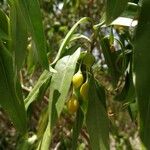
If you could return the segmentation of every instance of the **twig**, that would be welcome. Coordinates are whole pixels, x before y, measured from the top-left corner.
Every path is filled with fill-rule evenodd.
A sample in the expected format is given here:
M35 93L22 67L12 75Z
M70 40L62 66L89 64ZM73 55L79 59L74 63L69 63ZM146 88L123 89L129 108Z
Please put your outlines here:
M87 134L84 130L83 128L81 131L81 136L83 136L86 140L89 145L90 141L89 138Z
M61 142L57 143L56 148L55 146L54 150L58 150L59 147L61 143L59 143Z

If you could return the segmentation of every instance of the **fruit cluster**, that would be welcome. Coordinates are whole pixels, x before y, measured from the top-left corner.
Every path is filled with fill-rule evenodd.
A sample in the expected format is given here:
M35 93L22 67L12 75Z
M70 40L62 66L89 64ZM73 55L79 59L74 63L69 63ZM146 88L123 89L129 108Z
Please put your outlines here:
M74 75L72 79L73 91L73 93L70 99L69 101L68 99L67 106L68 110L70 113L74 113L78 110L79 104L79 100L82 103L79 99L82 99L84 104L86 104L88 99L89 83L88 75L89 75L88 73L90 72L92 64L93 65L95 61L95 60L94 56L89 52L83 52L81 56L80 62L80 66L78 71ZM85 81L84 77L80 68L81 68L81 63L86 69L85 68L86 75L86 79Z
M82 83L84 82L84 78L82 73L80 69L79 70L73 77L72 80L73 87L75 91L78 90L79 90L79 94L80 94L83 100L87 100L88 98L88 91L89 87L88 78L87 79L85 82L86 83ZM68 100L67 105L68 111L71 113L75 113L78 109L79 105L78 96L77 98L76 94L73 93L70 99Z

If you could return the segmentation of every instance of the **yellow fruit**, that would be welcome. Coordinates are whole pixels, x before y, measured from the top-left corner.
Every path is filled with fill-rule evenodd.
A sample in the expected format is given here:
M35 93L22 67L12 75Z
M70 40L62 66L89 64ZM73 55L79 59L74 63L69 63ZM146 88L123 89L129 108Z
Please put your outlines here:
M67 102L67 107L69 112L71 113L75 113L77 110L79 106L79 103L77 99L73 96L74 97L70 97L72 98Z
M85 100L88 98L89 87L89 84L87 80L84 84L83 83L80 89L80 93L84 101Z
M83 76L81 72L82 71L78 71L73 77L72 81L73 85L75 88L79 88L82 84L84 79L83 80Z

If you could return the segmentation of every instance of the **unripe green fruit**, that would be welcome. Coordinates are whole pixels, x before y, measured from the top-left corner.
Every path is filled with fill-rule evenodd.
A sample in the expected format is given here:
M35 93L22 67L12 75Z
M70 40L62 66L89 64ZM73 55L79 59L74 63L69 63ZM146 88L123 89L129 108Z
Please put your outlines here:
M75 96L72 96L70 100L68 100L67 105L68 110L71 114L75 113L78 109L79 105L79 103Z
M82 96L83 100L86 100L88 98L89 86L89 82L87 81L83 84L82 85L80 89L80 95Z
M91 67L94 63L95 61L95 57L90 53L86 53L86 54L83 60L83 65L84 63L87 67Z
M79 88L82 84L84 79L83 78L82 72L80 71L78 71L73 77L72 81L73 85L75 88Z

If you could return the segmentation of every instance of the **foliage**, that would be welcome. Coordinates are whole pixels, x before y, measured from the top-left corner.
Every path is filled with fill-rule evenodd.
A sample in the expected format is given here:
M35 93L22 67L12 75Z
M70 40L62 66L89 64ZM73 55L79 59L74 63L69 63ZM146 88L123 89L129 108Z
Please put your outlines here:
M110 136L117 140L121 136L128 149L133 149L128 139L116 130L117 125L113 112L113 107L121 109L120 105L123 106L133 123L137 124L136 128L140 128L141 148L150 149L149 136L150 138L149 103L149 64L150 58L148 50L149 48L150 31L148 11L150 7L149 0L136 1L122 0L107 0L107 2L96 0L83 1L57 0L44 1L38 0L11 0L5 1L1 0L0 19L1 23L0 30L0 106L5 110L18 133L17 149L28 149L47 150L53 145L54 135L60 122L69 116L70 123L63 125L68 127L69 133L72 141L67 142L67 136L61 138L59 148L64 149L90 149L97 150L99 149L106 150L110 149ZM42 104L46 100L44 107L40 107L39 116L35 125L33 129L29 123L33 115L34 106ZM33 85L31 89L29 88L31 79L36 76L35 73L40 74ZM79 142L80 136L83 132L86 140L87 144L82 147L83 142ZM25 82L26 77L29 81ZM117 114L120 111L116 110ZM119 104L118 108L116 104Z

